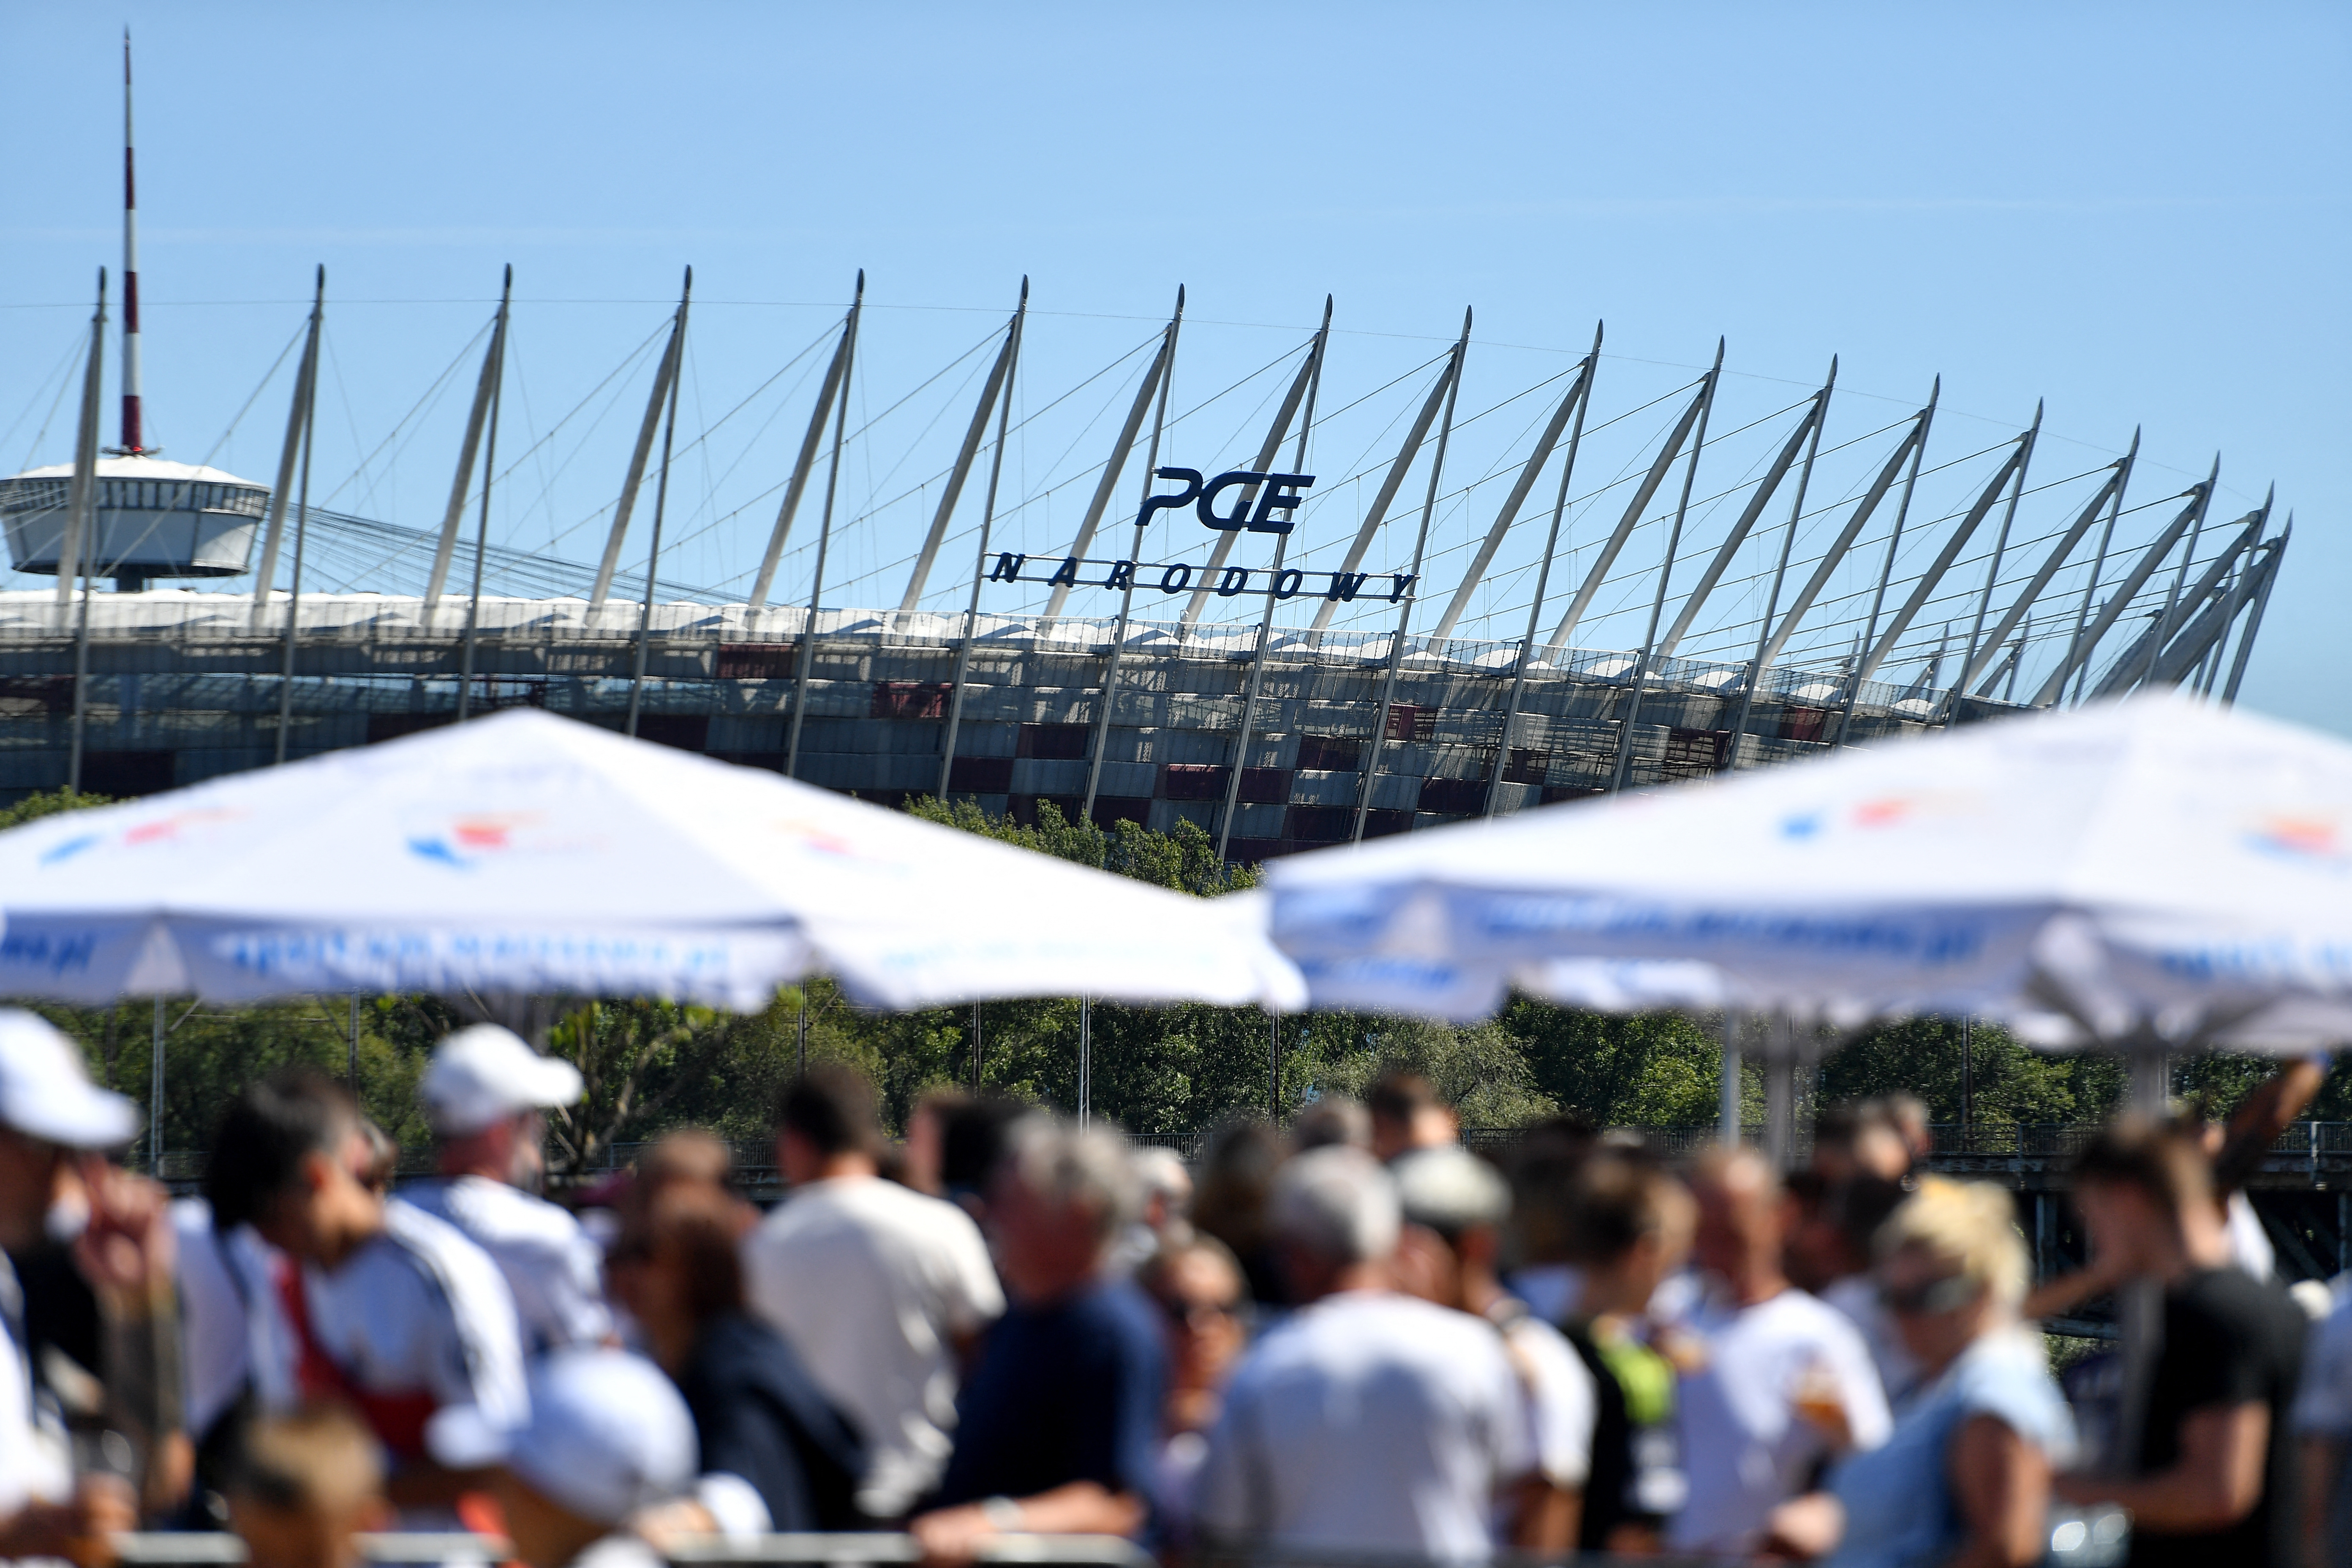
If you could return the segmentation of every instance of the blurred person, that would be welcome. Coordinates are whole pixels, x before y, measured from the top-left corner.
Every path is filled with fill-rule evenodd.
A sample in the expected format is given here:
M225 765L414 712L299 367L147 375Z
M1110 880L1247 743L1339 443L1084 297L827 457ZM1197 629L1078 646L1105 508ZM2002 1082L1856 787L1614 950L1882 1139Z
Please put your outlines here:
M1882 1100L1874 1100L1826 1109L1815 1119L1815 1140L1809 1169L1825 1187L1861 1176L1898 1183L1907 1174L1914 1163L1913 1151Z
M428 1437L434 1457L451 1470L487 1470L517 1560L533 1568L655 1568L663 1561L631 1521L660 1516L691 1490L697 1472L696 1432L684 1399L658 1367L625 1351L575 1347L551 1352L531 1364L527 1401L499 1420L480 1407L448 1409L435 1415Z
M1275 1174L1286 1156L1282 1142L1273 1129L1262 1120L1239 1115L1226 1120L1210 1132L1203 1147L1192 1205L1194 1228L1223 1243L1242 1266L1249 1295L1262 1307L1277 1308L1287 1302L1286 1288L1266 1236L1266 1211Z
M1295 1154L1327 1146L1370 1147L1372 1132L1370 1114L1360 1101L1343 1094L1323 1094L1303 1106L1287 1129L1290 1152Z
M1960 1184L1930 1177L1885 1222L1877 1240L1879 1283L1921 1383L1886 1444L1839 1465L1827 1488L1776 1510L1769 1535L1775 1547L1809 1558L1827 1552L1832 1568L1891 1568L1917 1563L1963 1563L1989 1568L2029 1568L2045 1556L2053 1468L2071 1462L2075 1440L2071 1414L2050 1373L2041 1336L2016 1316L2031 1269L2009 1192L1987 1183Z
M1824 1185L1816 1178L1803 1193L1795 1178L1789 1184L1796 1202L1787 1246L1786 1270L1793 1283L1841 1311L1863 1333L1890 1405L1901 1403L1920 1373L1883 1300L1874 1269L1876 1233L1909 1195L1902 1184L1864 1173Z
M362 1118L361 1131L366 1144L366 1156L360 1175L362 1182L380 1195L389 1195L398 1178L401 1152L399 1144L373 1119Z
M1570 1198L1577 1226L1569 1244L1580 1264L1579 1294L1564 1321L1564 1333L1594 1378L1596 1410L1590 1471L1580 1511L1578 1547L1584 1552L1655 1552L1666 1521L1682 1508L1689 1489L1679 1461L1675 1425L1675 1365L1643 1338L1643 1320L1662 1284L1683 1268L1690 1249L1696 1211L1688 1191L1643 1149L1600 1152L1578 1171Z
M1508 1542L1521 1550L1549 1553L1570 1550L1578 1539L1582 1491L1590 1470L1597 1398L1594 1376L1559 1331L1532 1314L1526 1303L1504 1289L1496 1270L1512 1201L1508 1184L1494 1165L1459 1148L1438 1148L1407 1153L1392 1164L1405 1226L1400 1247L1400 1264L1411 1257L1420 1263L1402 1283L1421 1298L1484 1320L1496 1331L1523 1394L1535 1468L1520 1482L1502 1520Z
M179 1368L173 1237L165 1202L155 1185L93 1162L74 1176L73 1161L128 1141L137 1131L140 1114L130 1100L90 1084L78 1047L34 1013L0 1008L0 1247L13 1259L50 1247L50 1226L63 1189L79 1184L87 1205L68 1256L71 1273L97 1322L84 1323L111 1403L152 1457L178 1424ZM0 1555L62 1558L86 1563L112 1559L105 1537L135 1526L140 1499L120 1477L92 1474L77 1478L58 1405L37 1358L14 1267L0 1259Z
M914 1189L936 1197L947 1196L943 1174L946 1129L971 1099L961 1089L942 1088L928 1091L917 1100L908 1118L898 1179Z
M2056 1482L2059 1495L2081 1506L2110 1501L2133 1514L2132 1564L2185 1563L2284 1564L2302 1561L2292 1410L2301 1371L2306 1320L2278 1286L2255 1280L2233 1263L2221 1206L2214 1197L2210 1166L2198 1138L2179 1129L2128 1117L2102 1131L2075 1160L2073 1197L2095 1251L2119 1282L2151 1281L2163 1289L2161 1341L2147 1373L2137 1429L2122 1435L2137 1458L2129 1476L2065 1475Z
M614 1296L642 1331L649 1354L677 1383L693 1418L705 1480L698 1496L712 1526L731 1536L859 1528L864 1522L856 1497L866 1467L862 1439L823 1392L790 1343L746 1310L736 1205L725 1193L699 1183L669 1183L654 1196L606 1259Z
M1536 1466L1521 1390L1500 1340L1488 1324L1391 1289L1390 1264L1397 1247L1402 1214L1393 1178L1366 1152L1336 1146L1309 1152L1282 1166L1274 1186L1268 1220L1297 1309L1256 1341L1234 1374L1201 1477L1195 1507L1198 1531L1211 1545L1294 1553L1325 1552L1411 1552L1456 1562L1492 1555L1494 1510Z
M353 1568L364 1559L359 1536L388 1528L393 1513L383 1496L384 1468L381 1451L365 1424L344 1405L320 1403L257 1419L241 1435L236 1464L225 1485L230 1527L245 1545L251 1568Z
M984 1328L1005 1310L1003 1295L979 1230L961 1207L881 1179L875 1160L882 1139L872 1086L846 1067L821 1063L786 1087L778 1107L778 1163L788 1187L786 1198L742 1240L745 1286L752 1311L789 1341L826 1395L853 1422L865 1441L868 1465L858 1500L876 1520L898 1520L936 1483L952 1450L959 1365Z
M1506 1167L1512 1195L1508 1287L1543 1321L1559 1325L1570 1319L1581 1289L1581 1271L1573 1258L1576 1222L1572 1194L1576 1174L1601 1142L1597 1130L1581 1117L1564 1115L1549 1118L1524 1130L1512 1150Z
M446 1510L470 1479L443 1470L425 1451L425 1424L443 1407L478 1408L491 1421L517 1421L527 1405L520 1335L512 1298L498 1264L457 1229L399 1197L384 1199L362 1180L368 1156L357 1105L341 1085L312 1068L283 1069L241 1089L218 1124L205 1184L215 1227L229 1233L247 1224L287 1258L274 1284L275 1306L294 1340L293 1397L346 1400L361 1414L394 1462L386 1489L408 1528L440 1528L455 1517Z
M1146 1259L1168 1245L1187 1240L1192 1233L1188 1217L1192 1190L1192 1176L1176 1150L1149 1145L1133 1149L1130 1157L1141 1196L1141 1209L1114 1248L1110 1265L1116 1272L1130 1273Z
M1140 1200L1124 1142L1107 1131L1081 1131L1049 1116L1034 1113L1012 1126L988 1199L991 1237L1010 1305L989 1332L959 1402L954 1450L928 1510L908 1525L930 1563L970 1562L989 1536L999 1532L1136 1534L1146 1521L1166 1375L1166 1355L1152 1308L1130 1282L1110 1274L1107 1255Z
M1917 1095L1897 1089L1878 1098L1877 1102L1887 1123L1899 1137L1908 1155L1906 1174L1916 1171L1934 1152L1934 1140L1928 1107Z
M942 1195L963 1209L977 1223L983 1222L994 1174L1004 1150L1007 1129L1030 1111L1025 1103L996 1093L961 1099L945 1109L940 1124L939 1179Z
M2302 1470L2303 1534L2305 1561L2312 1564L2352 1562L2352 1466L2346 1462L2352 1454L2352 1279L2338 1279L2330 1311L2310 1333L2302 1379L2293 1414Z
M1160 1540L1187 1544L1193 1488L1207 1451L1207 1435L1221 1409L1224 1385L1247 1342L1244 1275L1228 1249L1210 1237L1194 1236L1162 1247L1136 1269L1135 1283L1161 1310L1169 1373L1153 1477L1152 1510Z
M1746 1148L1711 1151L1696 1163L1692 1184L1698 1208L1693 1252L1708 1287L1686 1320L1703 1350L1703 1363L1683 1373L1677 1391L1678 1439L1690 1497L1666 1531L1670 1551L1746 1554L1760 1543L1771 1510L1804 1490L1823 1459L1879 1447L1892 1428L1889 1411L1866 1345L1847 1317L1790 1284L1784 1271L1786 1213L1778 1175L1759 1153Z
M572 1213L536 1194L545 1179L545 1109L574 1104L583 1093L581 1075L570 1063L540 1054L516 1034L496 1025L481 1024L458 1030L439 1042L417 1087L436 1143L437 1177L403 1188L401 1197L459 1230L492 1258L506 1279L522 1327L526 1353L613 1341L615 1331L600 1284L599 1250Z
M1371 1128L1370 1152L1384 1163L1414 1150L1454 1145L1459 1140L1459 1122L1454 1109L1440 1098L1432 1083L1416 1073L1391 1071L1376 1079L1365 1095Z
M277 1304L276 1279L288 1262L247 1224L226 1232L215 1227L209 1202L197 1195L177 1200L171 1206L181 1320L184 1426L194 1447L195 1479L209 1496L194 1499L188 1522L205 1529L214 1521L213 1502L229 1483L237 1442L253 1407L288 1410L299 1402L294 1390L295 1341Z

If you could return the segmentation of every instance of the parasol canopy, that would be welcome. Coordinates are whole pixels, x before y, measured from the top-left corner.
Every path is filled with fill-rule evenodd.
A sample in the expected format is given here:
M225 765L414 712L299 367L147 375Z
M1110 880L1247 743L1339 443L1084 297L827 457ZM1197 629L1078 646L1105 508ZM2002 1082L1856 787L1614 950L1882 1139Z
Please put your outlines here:
M2045 1047L2127 1043L2157 1049L2212 1046L2294 1053L2352 1039L2352 744L2281 721L2162 693L1905 738L1698 784L1554 807L1289 858L1269 867L1269 928L1308 978L1313 1005L1402 1009L1462 1019L1492 1013L1512 987L1581 1005L1748 1007L1851 1028L1878 1018L1924 1012L1996 1018Z
M1244 910L1054 858L784 779L523 709L112 806L47 817L0 835L0 994L95 1004L128 994L195 994L224 1002L335 991L660 995L748 1010L766 1005L777 986L821 971L864 1004L903 1009L999 997L1080 994L1128 1002L1300 1005L1300 978Z

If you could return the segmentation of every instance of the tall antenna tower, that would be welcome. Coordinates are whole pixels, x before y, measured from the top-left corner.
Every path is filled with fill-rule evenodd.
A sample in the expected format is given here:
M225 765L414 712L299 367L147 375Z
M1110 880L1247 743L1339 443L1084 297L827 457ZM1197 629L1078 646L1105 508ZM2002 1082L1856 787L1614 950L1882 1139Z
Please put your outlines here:
M133 457L153 455L143 440L142 400L142 384L131 89L132 86L131 37L126 26L123 43L124 96L124 201L123 222L122 380L120 447L111 449L115 455Z

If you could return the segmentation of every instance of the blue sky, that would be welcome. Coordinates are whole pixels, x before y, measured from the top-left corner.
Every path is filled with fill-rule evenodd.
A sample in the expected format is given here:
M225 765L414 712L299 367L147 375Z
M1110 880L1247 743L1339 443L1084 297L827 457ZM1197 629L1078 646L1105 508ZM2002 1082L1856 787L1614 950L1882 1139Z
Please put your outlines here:
M868 269L868 311L827 604L892 604L1021 276L1034 287L997 536L1014 549L1060 549L1178 283L1190 290L1170 455L1206 469L1243 465L1329 291L1335 328L1309 468L1323 477L1293 552L1331 565L1465 305L1477 310L1458 438L1432 531L1431 618L1496 510L1560 375L1606 318L1607 342L1553 594L1577 577L1678 395L1727 338L1726 382L1676 574L1686 584L1834 352L1840 385L1795 558L1806 559L1940 373L1944 398L1915 516L1924 550L2048 399L2017 540L2046 536L2142 426L2145 444L2119 544L2151 536L2173 495L2222 453L2218 525L2277 489L2297 531L2246 688L2249 703L2352 733L2342 587L2352 581L2352 466L2346 441L2352 15L2340 6L1394 7L185 6L13 6L0 19L12 77L0 280L0 462L63 460L70 432L50 409L86 316L94 268L117 265L118 36L137 33L148 406L169 455L268 477L290 377L263 377L299 325L311 265L328 266L330 373L320 404L317 486L338 509L427 528L437 520L499 264L517 267L516 326L492 536L520 547L593 561L682 265L698 279L664 580L740 595L758 557L853 272ZM1474 636L1520 635L1552 489L1544 479L1465 623ZM1596 647L1639 644L1674 484L1577 637ZM1692 646L1737 658L1761 609L1775 538L1759 532ZM1843 654L1870 583L1858 562L1797 650ZM927 604L960 607L970 574L980 487L969 490ZM311 588L393 584L404 569L330 553ZM814 512L797 525L778 596L805 595ZM1956 585L1906 651L1921 658L1974 592ZM1415 510L1403 505L1369 564L1402 563ZM2044 629L2063 624L2082 564L2053 587ZM1197 558L1191 523L1147 552Z

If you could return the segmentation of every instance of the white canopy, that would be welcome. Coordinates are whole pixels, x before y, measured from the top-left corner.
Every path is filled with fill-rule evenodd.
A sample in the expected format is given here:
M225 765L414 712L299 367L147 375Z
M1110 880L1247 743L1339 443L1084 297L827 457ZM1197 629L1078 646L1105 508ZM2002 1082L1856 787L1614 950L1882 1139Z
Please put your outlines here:
M94 1003L132 994L197 994L225 1002L346 990L665 995L751 1010L804 973L829 973L864 1004L905 1008L995 997L1086 994L1117 1001L1301 1005L1299 976L1232 902L1195 899L935 825L751 768L737 767L526 709L106 808L47 817L0 835L0 994Z
M2294 726L2165 694L1972 726L1696 785L1541 810L1284 860L1269 868L1272 931L1307 974L1315 1005L1407 1009L1466 1019L1494 1011L1510 985L1582 1005L1748 1006L1846 1026L1916 1011L1997 1017L2047 1047L2127 1041L2292 1051L2352 1039L2352 745Z

